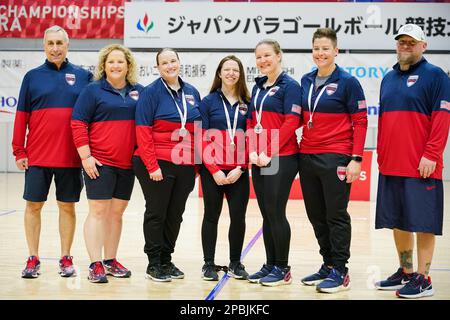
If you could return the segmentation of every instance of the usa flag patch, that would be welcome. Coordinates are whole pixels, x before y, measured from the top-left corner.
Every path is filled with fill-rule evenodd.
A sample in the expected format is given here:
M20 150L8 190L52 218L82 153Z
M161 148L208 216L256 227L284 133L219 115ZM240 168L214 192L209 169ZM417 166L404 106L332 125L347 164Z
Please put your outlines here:
M291 112L298 114L302 114L301 113L302 108L299 105L293 104L291 110Z
M358 109L367 109L367 107L366 100L362 100L358 101Z
M442 109L450 110L450 102L449 102L445 100L441 100L440 107Z

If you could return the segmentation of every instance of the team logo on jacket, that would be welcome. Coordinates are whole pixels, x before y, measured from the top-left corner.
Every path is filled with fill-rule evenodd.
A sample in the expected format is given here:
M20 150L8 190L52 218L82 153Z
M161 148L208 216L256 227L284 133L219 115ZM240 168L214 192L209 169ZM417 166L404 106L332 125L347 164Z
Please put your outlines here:
M273 96L280 88L279 86L274 86L276 87L271 88L268 94L269 96Z
M301 114L301 110L302 110L300 106L296 104L293 104L291 110L291 112L295 113L300 115Z
M129 96L136 101L139 99L139 92L135 90L131 91L130 90Z
M412 75L408 77L407 82L407 87L410 87L416 83L419 77L418 75Z
M68 84L72 86L74 85L76 81L76 77L75 74L71 74L67 73L65 75L65 79Z
M195 105L195 99L193 95L185 95L186 101L193 106Z
M339 86L335 83L330 83L332 84L327 85L326 90L327 95L331 95L335 93L338 87Z
M338 166L337 169L337 175L339 179L339 180L344 181L346 177L346 167L342 166Z
M440 107L440 108L445 109L450 111L450 102L449 102L445 100L441 100Z
M248 108L246 104L239 104L239 111L242 115L246 115L248 110Z
M366 100L359 100L358 103L358 109L367 109L367 107Z

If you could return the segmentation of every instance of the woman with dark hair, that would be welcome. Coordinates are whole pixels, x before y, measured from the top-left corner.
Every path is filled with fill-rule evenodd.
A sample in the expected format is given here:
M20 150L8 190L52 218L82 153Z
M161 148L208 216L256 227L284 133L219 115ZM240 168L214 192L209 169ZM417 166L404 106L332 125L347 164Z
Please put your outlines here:
M229 274L236 279L246 279L248 275L240 261L245 232L245 218L249 195L249 176L247 168L248 160L246 149L245 134L249 99L249 93L245 82L244 69L240 60L233 54L222 59L217 67L213 83L209 95L202 100L200 107L203 129L206 135L206 142L203 146L203 165L200 172L201 176L204 206L204 214L202 226L202 243L205 263L202 269L202 279L207 280L219 280L214 261L218 222L222 210L224 194L227 199L231 221L228 234L230 255Z
M172 263L172 255L178 235L187 199L195 184L194 151L194 121L201 119L199 110L200 96L197 90L191 85L185 82L179 77L180 67L180 61L177 52L172 49L166 48L159 51L156 57L157 67L161 76L144 89L136 109L136 131L138 148L133 159L134 170L143 191L146 203L146 208L143 225L145 240L144 250L148 257L147 277L155 281L164 282L184 278L184 273Z

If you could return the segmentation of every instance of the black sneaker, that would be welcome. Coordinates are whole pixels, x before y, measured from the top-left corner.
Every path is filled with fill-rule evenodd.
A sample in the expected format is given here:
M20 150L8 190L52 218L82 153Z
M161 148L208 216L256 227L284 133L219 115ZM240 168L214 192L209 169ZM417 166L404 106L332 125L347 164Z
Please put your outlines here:
M202 268L202 279L208 281L218 281L218 274L216 270L216 265L212 262L208 262L204 264Z
M239 280L247 279L249 275L246 271L245 268L245 267L242 263L238 262L232 262L231 264L230 262L228 274L232 277L236 279L241 279Z
M165 273L169 274L172 279L183 279L185 276L185 274L180 270L171 262L170 263L162 265L162 269L166 272Z
M157 282L170 282L172 279L170 275L159 265L148 265L146 273L146 278L150 279Z

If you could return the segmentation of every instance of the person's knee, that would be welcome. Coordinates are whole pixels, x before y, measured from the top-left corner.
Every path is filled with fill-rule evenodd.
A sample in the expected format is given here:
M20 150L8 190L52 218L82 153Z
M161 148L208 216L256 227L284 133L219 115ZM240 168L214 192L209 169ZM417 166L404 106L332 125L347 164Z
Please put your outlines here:
M65 202L57 201L58 206L61 214L74 215L75 213L75 203L73 202Z
M26 204L26 213L35 215L40 214L45 202L39 202L27 201Z

